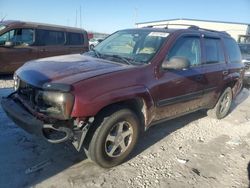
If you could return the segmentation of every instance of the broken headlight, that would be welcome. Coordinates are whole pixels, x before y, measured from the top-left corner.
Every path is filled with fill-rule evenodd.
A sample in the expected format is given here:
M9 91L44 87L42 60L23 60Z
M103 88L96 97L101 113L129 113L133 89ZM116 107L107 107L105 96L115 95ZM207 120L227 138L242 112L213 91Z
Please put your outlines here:
M36 103L38 107L38 111L49 116L50 117L58 119L63 120L69 119L70 117L74 102L74 96L70 93L66 92L52 91L39 91L36 96L35 99Z

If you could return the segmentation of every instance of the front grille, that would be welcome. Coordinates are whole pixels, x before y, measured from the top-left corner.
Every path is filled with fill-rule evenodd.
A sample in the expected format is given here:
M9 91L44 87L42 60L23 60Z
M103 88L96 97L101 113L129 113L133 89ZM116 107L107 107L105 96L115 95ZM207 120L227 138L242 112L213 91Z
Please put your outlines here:
M38 90L39 92L38 88L35 87L28 84L21 80L20 81L18 91L17 91L19 96L24 100L29 103L30 106L34 109L36 105L36 100L35 100Z

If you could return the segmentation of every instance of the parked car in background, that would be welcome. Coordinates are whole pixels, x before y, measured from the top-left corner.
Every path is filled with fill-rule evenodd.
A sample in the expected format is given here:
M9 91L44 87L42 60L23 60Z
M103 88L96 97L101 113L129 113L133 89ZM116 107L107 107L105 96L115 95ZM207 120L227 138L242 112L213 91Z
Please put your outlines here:
M99 38L93 38L89 40L89 49L93 49L96 45L104 40L105 39Z
M247 88L248 87L250 86L250 43L240 43L239 46L241 51L242 57L242 61L245 65L245 67L246 71L245 69L244 84Z
M60 55L68 54L81 53L88 51L88 39L86 30L76 28L53 25L37 23L30 22L14 21L4 21L0 23L0 74L7 74L12 73L21 66L27 61L34 59L53 56Z
M223 118L228 114L232 101L241 90L244 73L244 66L242 62L239 47L233 38L224 32L210 31L196 27L185 29L138 28L119 31L111 35L90 51L82 54L52 57L31 61L17 70L14 77L16 91L1 101L3 109L14 122L27 131L43 137L52 143L61 143L69 140L79 152L83 146L89 158L101 166L107 168L117 165L126 160L140 138L140 134L151 126L163 121L181 116L202 109L206 109L209 116L219 119Z

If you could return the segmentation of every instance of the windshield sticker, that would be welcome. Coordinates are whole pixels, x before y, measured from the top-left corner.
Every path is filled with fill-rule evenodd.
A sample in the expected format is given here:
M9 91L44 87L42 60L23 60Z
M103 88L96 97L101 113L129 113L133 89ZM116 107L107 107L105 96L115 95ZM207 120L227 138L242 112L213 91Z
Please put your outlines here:
M166 37L170 34L169 33L161 32L152 32L148 35L150 36L161 37Z

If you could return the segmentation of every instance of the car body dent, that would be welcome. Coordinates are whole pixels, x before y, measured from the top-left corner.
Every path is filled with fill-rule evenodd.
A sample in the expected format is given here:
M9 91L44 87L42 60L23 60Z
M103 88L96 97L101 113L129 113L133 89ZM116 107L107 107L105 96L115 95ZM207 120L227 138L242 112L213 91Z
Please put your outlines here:
M154 107L154 102L148 90L145 86L141 85L134 85L136 86L132 86L124 88L114 89L111 91L106 92L99 95L91 98L92 99L85 99L85 97L82 97L81 93L75 95L75 103L71 116L74 117L86 117L93 116L103 109L103 108L113 104L130 100L135 99L142 99L144 104L146 108L144 110L145 125L147 126L151 121L153 117L151 113L147 113L150 111L151 112ZM88 108L85 107L88 106Z

